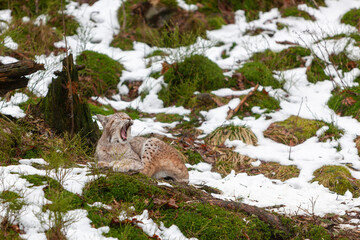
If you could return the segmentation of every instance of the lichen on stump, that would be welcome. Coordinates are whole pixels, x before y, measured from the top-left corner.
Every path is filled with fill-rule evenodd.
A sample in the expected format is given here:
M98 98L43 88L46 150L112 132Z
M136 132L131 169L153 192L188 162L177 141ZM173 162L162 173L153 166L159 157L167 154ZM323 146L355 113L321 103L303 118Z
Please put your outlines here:
M99 131L98 127L91 117L90 110L87 102L82 100L78 91L79 80L78 79L78 72L74 64L72 55L70 55L63 60L63 68L61 72L56 73L58 77L53 79L46 96L40 103L40 108L43 114L45 120L57 133L61 134L67 132L73 135L79 133L86 143L94 146L99 136Z

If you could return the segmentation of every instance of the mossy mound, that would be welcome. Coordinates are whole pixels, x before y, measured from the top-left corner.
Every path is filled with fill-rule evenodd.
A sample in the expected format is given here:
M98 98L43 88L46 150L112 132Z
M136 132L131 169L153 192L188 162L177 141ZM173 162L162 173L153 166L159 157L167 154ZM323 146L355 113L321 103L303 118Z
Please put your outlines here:
M289 16L296 17L300 17L306 19L304 20L308 20L315 21L315 17L304 11L300 10L299 10L297 6L292 6L294 7L290 7L283 9L282 8L281 14L282 12L282 17L291 17Z
M316 83L316 82L325 80L330 78L324 73L325 64L319 58L315 57L312 61L311 65L307 68L306 74L307 76L307 80L312 83Z
M304 67L305 63L303 57L311 55L311 51L305 48L297 46L298 47L291 47L281 51L282 52L274 52L268 49L264 52L259 53L255 53L251 59L257 61L264 63L269 69L274 70L281 70L281 71L300 67Z
M272 71L263 63L258 61L253 61L255 62L248 62L244 64L241 68L236 71L240 73L245 77L245 79L249 82L253 82L251 83L256 84L258 83L262 86L271 86L274 88L281 88L283 84L273 77ZM246 83L246 87L250 87L251 85Z
M115 202L119 204L115 206L119 212L124 210L130 214L141 214L143 210L147 209L151 218L158 223L163 222L167 228L175 224L186 237L195 237L199 239L244 239L248 236L255 239L271 239L278 238L285 239L289 236L281 231L275 230L267 224L261 221L256 217L240 212L227 211L223 208L204 203L199 203L189 200L199 198L205 194L201 191L189 186L183 188L181 185L173 184L173 188L158 186L156 181L139 174L130 176L119 173L114 173L105 177L101 177L93 182L89 183L85 186L83 196L86 201L93 202L99 201L112 206ZM99 227L111 222L111 219L119 217L118 215L112 214L114 210L99 209L89 211L88 217ZM112 236L119 236L124 230L124 223L117 224L109 224L112 232ZM130 206L135 206L135 211L127 209Z
M272 179L278 179L282 181L285 181L291 178L294 178L299 176L300 170L294 165L285 166L278 163L272 162L263 162L257 167L251 166L250 168L246 169L245 168L245 172L251 175L263 174L266 177Z
M353 87L351 88L343 89L343 90L338 88L334 90L332 96L328 101L328 106L332 109L338 114L342 116L351 116L358 120L360 120L360 87Z
M264 131L264 136L269 138L277 142L285 144L290 146L294 146L302 143L308 139L316 135L317 130L324 126L328 126L330 128L320 136L320 140L326 141L324 140L331 138L337 139L341 136L342 131L336 128L333 124L329 124L322 121L306 119L300 117L294 116L290 116L289 118L281 122L276 122L271 124L268 129Z
M355 9L352 9L346 13L344 15L341 19L341 23L343 23L351 25L359 29L360 25L359 26L360 16L360 9L359 9L353 8Z
M113 94L117 92L117 86L120 77L124 68L119 62L114 60L107 56L107 55L91 51L85 51L77 57L76 61L78 65L83 65L86 67L79 71L79 83L82 94L86 97L106 95L108 96Z
M256 106L261 108L261 109L265 110L264 113L268 113L273 112L280 109L280 101L270 96L269 95L265 90L262 91L257 91L251 96L246 100L246 105L245 103L242 107L236 114L239 118L242 118L250 116L255 116L255 118L257 118L261 116L260 114L252 112L252 108ZM241 101L245 96L246 95L244 95L240 96Z
M343 195L346 191L350 191L353 195L356 198L360 196L360 180L353 178L351 174L347 168L342 166L327 165L320 168L315 171L314 174L315 178L311 181L313 182L318 181L322 185L339 194Z
M203 56L199 55L195 55L186 58L183 62L173 64L164 75L164 80L168 87L162 89L159 93L159 98L165 102L163 103L167 106L174 104L177 106L188 106L189 101L195 91L204 92L214 90L228 86L230 84L226 80L220 67L215 63Z

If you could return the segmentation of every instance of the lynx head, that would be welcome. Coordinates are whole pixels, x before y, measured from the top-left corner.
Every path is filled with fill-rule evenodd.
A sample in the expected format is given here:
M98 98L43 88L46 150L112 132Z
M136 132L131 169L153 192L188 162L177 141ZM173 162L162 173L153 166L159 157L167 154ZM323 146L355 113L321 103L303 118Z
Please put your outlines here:
M114 144L118 143L123 144L127 142L127 141L131 136L131 126L133 123L132 119L125 113L121 112L119 112L112 115L106 116L99 114L97 116L98 119L101 123L104 129L103 131L103 135L105 135L107 140L111 143Z

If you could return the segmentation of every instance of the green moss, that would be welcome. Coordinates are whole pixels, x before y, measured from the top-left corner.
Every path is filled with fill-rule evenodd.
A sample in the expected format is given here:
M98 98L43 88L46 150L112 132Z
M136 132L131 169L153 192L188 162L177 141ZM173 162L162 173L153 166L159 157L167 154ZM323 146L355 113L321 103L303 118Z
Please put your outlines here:
M176 114L171 114L160 113L156 114L156 119L157 121L167 123L171 123L177 121L181 121L183 118L183 116Z
M64 189L60 183L56 181L49 177L45 177L47 182L47 186L43 189L45 196L45 198L51 201L52 203L44 206L44 209L49 209L50 211L57 212L62 212L64 213L70 210L81 208L84 206L84 202L79 196Z
M224 25L226 24L225 20L220 16L216 16L214 17L210 17L208 20L208 22L210 29L219 29Z
M25 2L21 0L13 0L11 1L1 1L0 4L0 9L11 9L12 11L12 15L17 18L19 19L26 16L27 17L33 18L42 14L47 14L53 11L54 9L59 10L61 9L61 1L47 0L39 1L37 5L35 1L27 1Z
M314 173L315 178L311 181L318 181L322 185L339 194L343 195L346 191L350 191L353 195L356 198L360 196L360 180L353 178L350 172L346 167L340 166L326 165L316 170Z
M164 80L167 84L167 87L162 89L159 93L159 98L163 100L165 105L168 106L175 103L178 106L188 106L191 97L195 91L204 92L213 90L227 86L228 84L225 80L221 68L216 64L204 56L198 55L194 55L187 58L183 61L172 66L164 75Z
M271 86L274 88L281 88L283 84L281 83L273 77L272 71L263 63L258 61L253 61L255 62L248 62L244 64L242 68L241 68L236 71L242 73L247 80L254 83L255 84L259 83L262 86ZM247 87L248 87L252 86L248 84Z
M330 55L329 58L332 64L337 65L338 67L338 69L342 70L343 73L351 71L353 68L358 67L359 63L359 61L353 61L348 58L347 53L343 52L340 53L336 55Z
M110 46L117 48L119 48L123 50L134 50L133 45L133 40L123 35L118 35L114 36L113 40L110 44Z
M162 76L160 72L152 72L150 75L150 77L157 79L161 76Z
M247 101L246 100L247 105L243 105L242 109L236 113L236 116L243 118L249 116L254 116L257 118L261 116L252 112L252 108L256 106L260 107L261 109L265 110L264 113L268 113L273 112L279 109L280 109L280 102L276 99L270 96L266 92L262 91L263 92L256 91L253 95L249 97ZM242 99L246 96L244 95L239 97Z
M278 22L276 24L278 30L281 30L285 28L288 28L288 25Z
M141 114L139 110L131 108L126 108L124 112L128 114L133 120L141 118L140 114Z
M155 194L159 195L164 194L163 190L154 186L148 184L147 182L151 181L155 181L141 174L130 176L120 173L116 173L109 175L106 177L101 177L97 180L86 185L84 189L83 196L88 199L91 203L100 201L106 204L110 204L114 200L119 201L129 202L133 203L136 210L141 211L148 207L144 200L149 199Z
M315 21L315 18L306 12L304 11L299 10L297 6L292 6L294 7L289 7L282 10L282 16L285 17L291 17L289 16L297 17L301 17L307 20Z
M24 155L23 153L22 158L30 159L31 158L39 158L43 153L42 149L39 148L35 146L32 147L32 148L24 152Z
M166 56L170 55L161 50L156 50L146 56L146 58L154 57L155 56L159 56L164 57L162 56Z
M113 237L119 239L137 239L141 240L142 239L146 240L150 238L139 228L133 225L129 222L123 221L125 222L118 222L113 220L118 218L119 214L115 215L112 213L106 210L93 207L94 208L87 209L88 213L88 217L92 222L96 228L107 226L111 226L109 232L103 235L106 237Z
M251 239L276 239L275 235L280 238L286 237L286 234L282 232L278 232L256 218L252 217L246 218L247 223L244 222L244 215L240 213L229 212L219 207L208 205L210 204L193 204L195 203L181 206L181 210L165 209L162 212L162 217L158 220L164 222L165 226L169 227L174 223L186 237L195 237L201 240L204 239L246 239L247 237Z
M185 151L184 154L186 156L188 163L193 164L191 165L197 164L203 161L203 159L201 155L197 152L193 150L189 149Z
M24 205L25 203L22 199L21 201L21 197L18 193L11 191L7 190L0 192L0 202L5 203L10 203L9 207L10 211L19 211Z
M328 101L328 106L332 109L338 114L344 116L351 116L358 120L360 120L360 87L351 87L353 88L348 88L343 90L339 89L335 89L332 96Z
M341 19L341 23L343 23L351 25L357 28L359 27L360 13L360 9L358 9L354 8L347 12Z
M35 94L28 92L26 92L26 95L30 98L25 102L23 102L18 105L24 112L27 112L28 109L36 105L40 102L41 98L36 96Z
M264 136L268 137L277 142L283 143L292 146L303 143L305 141L309 138L315 136L318 129L324 126L328 126L329 128L324 134L320 136L320 140L324 141L330 138L333 139L338 139L342 133L334 124L330 124L322 121L307 119L295 116L291 116L285 120L280 122L276 122L270 125L268 129L264 132Z
M252 60L261 62L265 64L269 69L274 70L281 70L281 71L294 68L303 67L305 62L302 58L311 54L311 50L301 47L297 46L295 47L291 47L280 52L273 52L268 49L264 52L259 53L255 53L252 58Z
M79 71L80 87L82 94L87 97L93 96L97 95L97 96L106 94L112 91L116 91L118 82L124 68L119 62L112 59L106 55L91 51L85 51L80 55L76 59L77 64L81 65L81 64L85 65L85 69Z
M103 115L110 115L115 113L114 109L109 105L104 105L98 106L94 104L89 103L89 107L92 115L100 114Z
M319 58L315 57L312 61L311 65L307 69L306 73L308 81L312 83L316 83L316 82L325 80L329 78L325 73L324 70L325 65Z
M309 227L310 228L306 234L306 237L312 240L330 240L332 239L331 236L325 228L321 226L311 224Z
M21 177L21 178L25 179L30 183L34 185L32 186L39 186L43 185L47 183L48 179L47 177L38 175L24 175L22 176Z
M358 43L356 44L360 43L360 35L357 33L351 33L347 34L341 33L343 34L337 34L333 36L329 36L325 38L324 39L324 40L333 39L339 39L349 37L353 39Z

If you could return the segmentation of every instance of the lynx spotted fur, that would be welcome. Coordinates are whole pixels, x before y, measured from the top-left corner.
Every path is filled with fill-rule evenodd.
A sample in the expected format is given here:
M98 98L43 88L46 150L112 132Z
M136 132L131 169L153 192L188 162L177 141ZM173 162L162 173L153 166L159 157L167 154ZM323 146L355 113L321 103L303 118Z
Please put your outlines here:
M148 176L158 178L163 178L170 177L177 181L188 182L189 175L181 155L174 149L162 141L156 138L132 137L131 134L131 126L133 123L132 119L125 113L121 112L109 116L97 115L97 116L103 127L103 133L97 144L95 156L100 167L111 167L116 171L122 172L135 171L140 172Z

